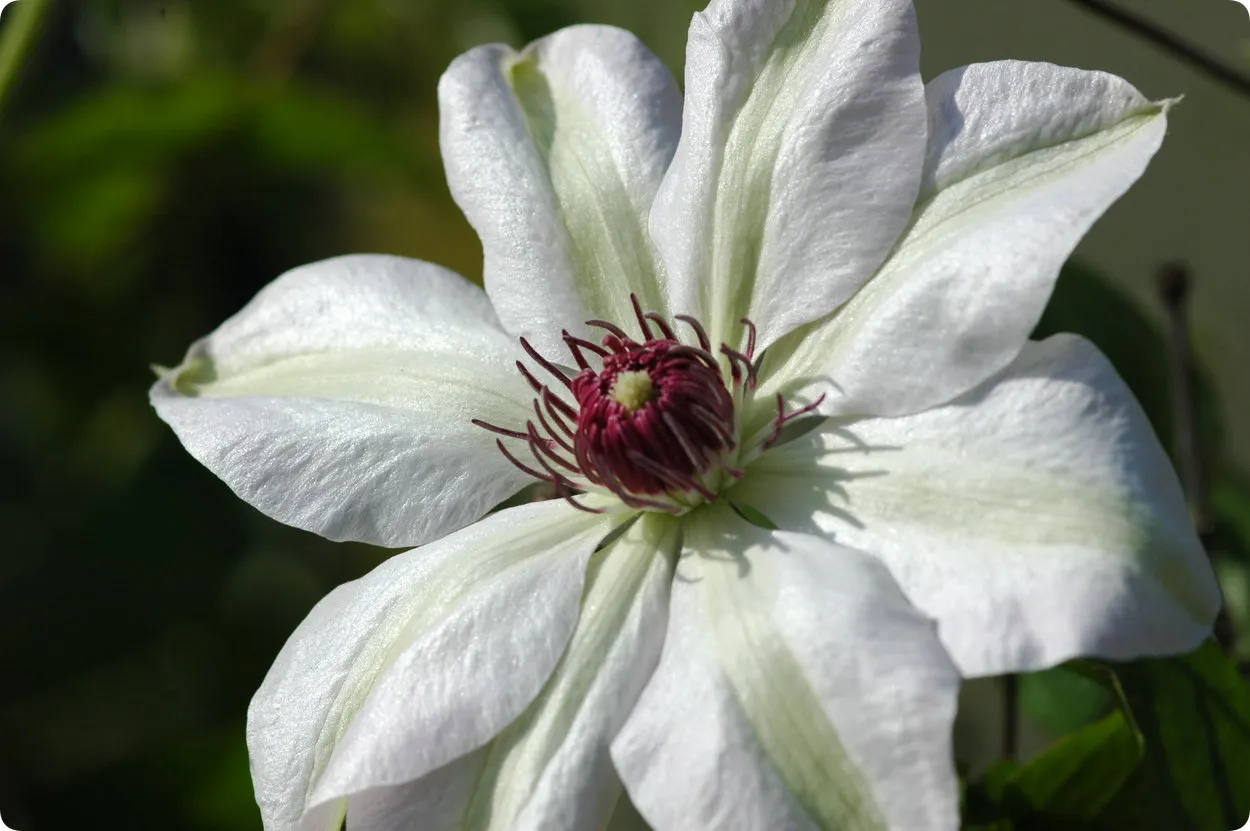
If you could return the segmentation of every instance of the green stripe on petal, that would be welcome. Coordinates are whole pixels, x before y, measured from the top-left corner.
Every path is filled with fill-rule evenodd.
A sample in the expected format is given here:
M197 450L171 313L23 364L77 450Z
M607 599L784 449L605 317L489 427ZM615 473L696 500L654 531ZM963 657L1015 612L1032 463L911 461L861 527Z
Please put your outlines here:
M1063 335L1027 344L1004 373L945 405L906 417L826 422L822 427L758 460L734 489L734 497L764 512L783 529L825 535L882 558L914 604L940 622L943 641L966 676L1037 670L1083 655L1122 659L1189 651L1208 636L1221 599L1208 560L1195 534L1175 473L1135 400L1105 358L1087 340Z
M812 535L768 531L745 522L720 503L691 513L685 520L685 545L673 584L667 639L655 674L612 745L612 757L636 807L656 828L750 828L787 829L949 831L957 826L958 808L950 740L959 678L930 621L911 607L884 566L872 557Z
M692 20L686 58L686 98L681 140L651 214L651 232L665 263L666 288L675 310L694 314L707 326L713 342L737 343L743 315L757 323L761 346L838 306L879 266L906 225L920 184L924 158L925 114L914 13L908 0L780 0L768 3L716 0Z
M628 714L660 654L677 542L677 521L663 515L642 516L619 540L596 554L589 565L581 617L565 654L540 698L491 744L460 827L467 829L511 829L517 824L544 829L602 827L621 791L607 755L608 741ZM574 793L557 791L560 770L583 769L581 775L570 777L580 788ZM571 822L572 814L584 815L583 822Z
M355 540L395 548L428 542L473 521L526 485L527 478L497 452L494 435L471 424L474 417L498 424L525 422L533 395L514 370L518 347L502 329L482 289L433 264L377 255L340 257L299 267L278 278L214 332L193 345L182 364L164 375L151 390L151 403L191 453L250 504L279 521L337 540Z
M412 779L483 744L534 700L554 667L575 624L583 570L595 546L621 518L584 514L558 502L545 502L502 511L428 546L392 557L364 578L341 586L321 601L288 640L249 707L248 742L258 800L268 829L283 831L299 828L306 806L310 822L334 813L341 798L367 788L391 785L408 770ZM481 662L524 651L526 664L507 668L509 682L470 702L473 718L465 718L460 706L473 687L492 689ZM365 716L387 723L385 737L350 742ZM536 607L526 612L507 592L525 591ZM472 640L459 637L465 628L474 633Z
M633 317L628 294L636 293L645 306L667 312L646 225L652 201L674 151L680 129L681 98L671 74L632 34L606 26L573 26L539 40L519 53L500 45L475 48L453 62L439 84L441 146L451 192L483 241L485 285L506 328L549 354L564 353L561 330L588 335L584 321L597 318L626 323Z
M624 796L608 754L608 744L626 718L659 659L667 622L667 607L678 542L678 521L664 515L643 515L614 542L594 554L588 567L579 620L563 655L544 688L527 710L484 746L427 778L387 793L365 793L354 796L349 814L367 826L370 818L403 813L418 827L447 830L526 829L562 831L603 828Z
M787 336L764 356L758 401L765 402L775 393L808 401L827 391L822 413L889 416L915 413L953 399L1005 367L1020 350L1041 314L1062 265L1085 232L1142 173L1163 139L1169 102L1151 102L1116 76L1037 63L1005 61L967 66L944 74L928 85L930 136L925 182L910 225L889 258L859 292L833 314ZM770 415L761 404L747 419L751 426L766 422Z
M714 206L715 256L710 273L722 279L707 279L700 285L709 296L703 301L712 311L713 341L730 338L743 311L752 308L752 298L755 293L764 231L773 199L773 179L789 123L789 110L800 91L799 81L814 71L814 67L828 60L829 55L815 47L826 35L835 15L825 13L830 3L801 0L777 35L767 59L754 82L752 92L737 115L724 150L725 160Z
M587 307L605 312L611 321L626 322L633 318L628 295L634 292L647 310L667 308L659 291L649 237L611 155L600 125L596 124L579 101L565 89L552 85L540 68L539 54L531 50L524 53L508 68L508 80L527 122L534 145L548 172L560 217L569 235L574 279Z
M844 831L877 831L886 827L862 774L850 759L801 665L776 627L760 615L769 602L759 589L758 580L746 580L723 568L705 570L708 625L714 634L720 664L759 743L792 794L819 827Z

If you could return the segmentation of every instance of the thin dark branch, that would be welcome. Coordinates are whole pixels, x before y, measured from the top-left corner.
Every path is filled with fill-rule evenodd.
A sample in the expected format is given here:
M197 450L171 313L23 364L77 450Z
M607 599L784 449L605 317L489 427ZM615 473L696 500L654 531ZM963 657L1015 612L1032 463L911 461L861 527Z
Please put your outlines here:
M1106 0L1068 0L1072 3L1153 43L1200 72L1222 83L1241 94L1250 97L1250 75L1226 65L1200 48L1184 40L1153 22L1135 13L1122 9Z
M1197 393L1188 316L1188 304L1192 281L1189 269L1181 263L1172 263L1162 266L1157 275L1157 290L1167 313L1168 364L1173 415L1173 444L1179 470L1193 521L1202 543L1210 556L1215 543L1215 520L1211 501L1206 449L1199 423ZM1216 640L1227 650L1232 650L1235 635L1226 609L1222 608L1215 622L1214 633Z
M1182 480L1197 530L1200 535L1209 535L1213 529L1205 456L1198 422L1196 394L1188 315L1188 303L1191 286L1191 276L1187 267L1179 262L1162 266L1157 275L1157 289L1167 314L1168 369L1173 416L1173 443Z
M1003 698L1001 748L1001 756L1007 760L1016 761L1018 754L1019 726L1019 676L1014 674L1002 676L1002 692Z

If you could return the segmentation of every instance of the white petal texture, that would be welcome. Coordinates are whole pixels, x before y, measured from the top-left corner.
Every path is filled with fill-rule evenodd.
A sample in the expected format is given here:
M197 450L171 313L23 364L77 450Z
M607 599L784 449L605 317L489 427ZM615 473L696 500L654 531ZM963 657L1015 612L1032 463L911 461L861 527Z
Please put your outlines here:
M530 705L550 676L576 624L586 565L594 548L619 518L581 513L558 501L505 510L425 547L397 555L360 580L339 587L322 601L289 639L251 704L248 721L248 740L257 795L267 831L324 831L342 816L344 796L412 781L487 743Z
M522 49L483 45L456 59L439 82L440 140L451 193L483 241L485 291L434 265L392 257L343 257L283 274L158 381L151 401L194 456L270 517L332 538L417 546L324 598L286 644L249 709L248 742L265 831L553 831L654 827L658 831L955 831L960 818L951 737L960 677L1037 670L1083 654L1119 659L1187 651L1209 634L1220 597L1169 464L1134 400L1104 358L1078 337L1028 341L1063 262L1090 226L1141 174L1163 139L1167 109L1110 75L1018 61L971 65L922 84L911 0L715 0L691 21L684 101L670 72L630 33L604 26L572 26ZM567 498L487 513L531 480L473 420L493 425ZM730 346L713 357L677 340L666 322L635 343L633 294L643 309L683 323L705 351ZM544 415L516 365L519 359L558 388ZM810 431L772 432L824 394ZM554 363L571 350L580 375L566 379Z
M917 412L950 399L981 382L1013 359L1039 318L1064 260L1095 220L1140 176L1165 135L1167 105L1149 102L1123 80L1110 75L1040 64L1009 61L969 66L943 74L928 85L929 147L923 187L911 225L886 264L849 303L828 319L789 337L768 357L763 374L792 392L814 378L828 379L825 413L895 415Z
M725 339L745 313L757 323L764 345L799 325L834 310L878 267L907 223L921 179L925 141L924 93L918 70L919 44L909 0L715 0L692 20L686 59L686 95L681 141L651 216L651 230L663 257L674 311L692 313L708 324L715 343Z
M665 310L646 226L651 203L675 148L680 128L680 96L669 70L629 32L602 26L575 26L541 39L520 53L499 45L478 47L455 60L439 84L442 153L452 194L483 241L486 286L506 327L515 334L531 338L540 350L562 351L561 328L581 331L585 319L631 320L629 294L634 291L647 308Z
M1221 598L1193 529L1176 478L1143 413L1107 361L1088 342L1073 336L1060 336L1028 345L1002 375L945 406L909 417L828 424L760 459L732 497L756 508L784 529L824 534L837 542L880 555L915 605L938 621L941 637L964 674L974 676L1040 669L1080 655L1120 659L1189 651L1208 635Z
M307 265L283 275L213 333L192 346L182 366L164 375L151 392L152 403L189 451L247 501L274 518L336 540L357 540L392 547L422 543L469 523L531 481L498 454L494 436L469 422L475 418L498 424L525 422L532 395L515 371L515 346L499 325L483 292L458 276L429 263L384 256L352 256Z
M657 831L696 831L700 829L909 829L955 829L958 819L956 782L950 740L959 678L930 621L911 606L880 561L812 535L765 531L742 521L723 506L705 511L687 521L685 550L673 584L668 633L659 668L612 747L612 756L635 806Z
M348 825L379 831L417 827L431 831L442 829L532 829L536 831L577 831L604 827L621 795L621 786L609 758L608 745L631 710L658 660L666 629L669 591L676 554L677 522L665 516L643 516L618 541L596 554L590 565L581 616L565 654L542 693L529 709L486 747L409 787L367 792L349 799Z

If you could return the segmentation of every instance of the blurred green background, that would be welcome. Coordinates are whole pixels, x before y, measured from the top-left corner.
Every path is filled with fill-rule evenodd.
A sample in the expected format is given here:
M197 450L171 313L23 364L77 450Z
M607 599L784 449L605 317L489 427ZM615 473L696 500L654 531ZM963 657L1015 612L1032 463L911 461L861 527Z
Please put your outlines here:
M147 407L150 362L170 364L273 277L302 262L351 251L379 251L423 257L480 280L480 246L447 194L438 153L435 89L439 73L458 52L484 41L523 43L564 25L589 21L626 25L680 73L687 20L704 0L81 0L53 3L16 89L0 113L0 682L0 814L17 829L257 829L242 733L246 703L287 634L325 591L379 563L386 552L329 543L262 518L189 457ZM1250 582L1243 553L1250 535L1250 492L1240 471L1250 467L1250 99L1238 97L1160 51L1060 0L918 0L927 75L969 61L1014 57L1114 70L1156 98L1184 94L1165 148L1145 179L1091 234L1064 278L1042 328L1082 330L1108 351L1170 443L1166 345L1152 274L1166 260L1188 261L1196 281L1192 319L1201 375L1200 412L1218 524L1213 535L1236 623L1244 630ZM1248 67L1250 18L1231 0L1125 0L1231 63ZM1104 703L1056 675L1025 685L1028 730L1044 737L1098 716ZM0 36L12 26L21 1L0 14ZM968 746L994 742L971 727Z

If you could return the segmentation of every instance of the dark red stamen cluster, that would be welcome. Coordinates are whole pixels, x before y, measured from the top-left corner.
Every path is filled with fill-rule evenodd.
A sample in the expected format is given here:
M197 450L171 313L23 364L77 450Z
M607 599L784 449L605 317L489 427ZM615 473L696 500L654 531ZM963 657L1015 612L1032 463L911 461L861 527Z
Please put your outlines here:
M716 497L699 480L735 443L734 406L716 361L705 351L680 344L673 339L653 339L641 344L612 335L604 339L612 352L603 358L603 370L584 369L572 380L572 390L580 408L573 448L582 473L592 482L618 493L653 495L696 490L709 499ZM614 388L623 373L643 373L650 378L651 398L633 411L612 396Z
M558 494L582 510L591 510L573 498L589 486L599 486L613 493L630 507L679 512L685 509L672 498L695 493L710 501L717 497L707 481L707 474L718 468L734 478L742 473L726 465L725 455L737 447L733 389L755 389L755 326L744 318L748 340L742 353L722 344L719 352L728 359L731 379L728 385L706 332L696 319L681 314L675 318L690 327L698 346L683 343L667 320L657 313L644 313L635 297L631 297L642 340L638 342L615 324L597 319L586 323L605 332L599 345L564 331L563 339L580 371L573 377L538 353L523 337L520 342L529 356L569 391L577 407L539 381L521 361L516 365L538 396L533 403L535 419L527 422L525 431L511 430L476 420L472 423L503 436L527 442L536 467L523 463L498 439L498 448L519 469L554 486ZM781 399L771 444L785 423L815 406L786 414ZM622 397L617 384L640 383L646 395Z

